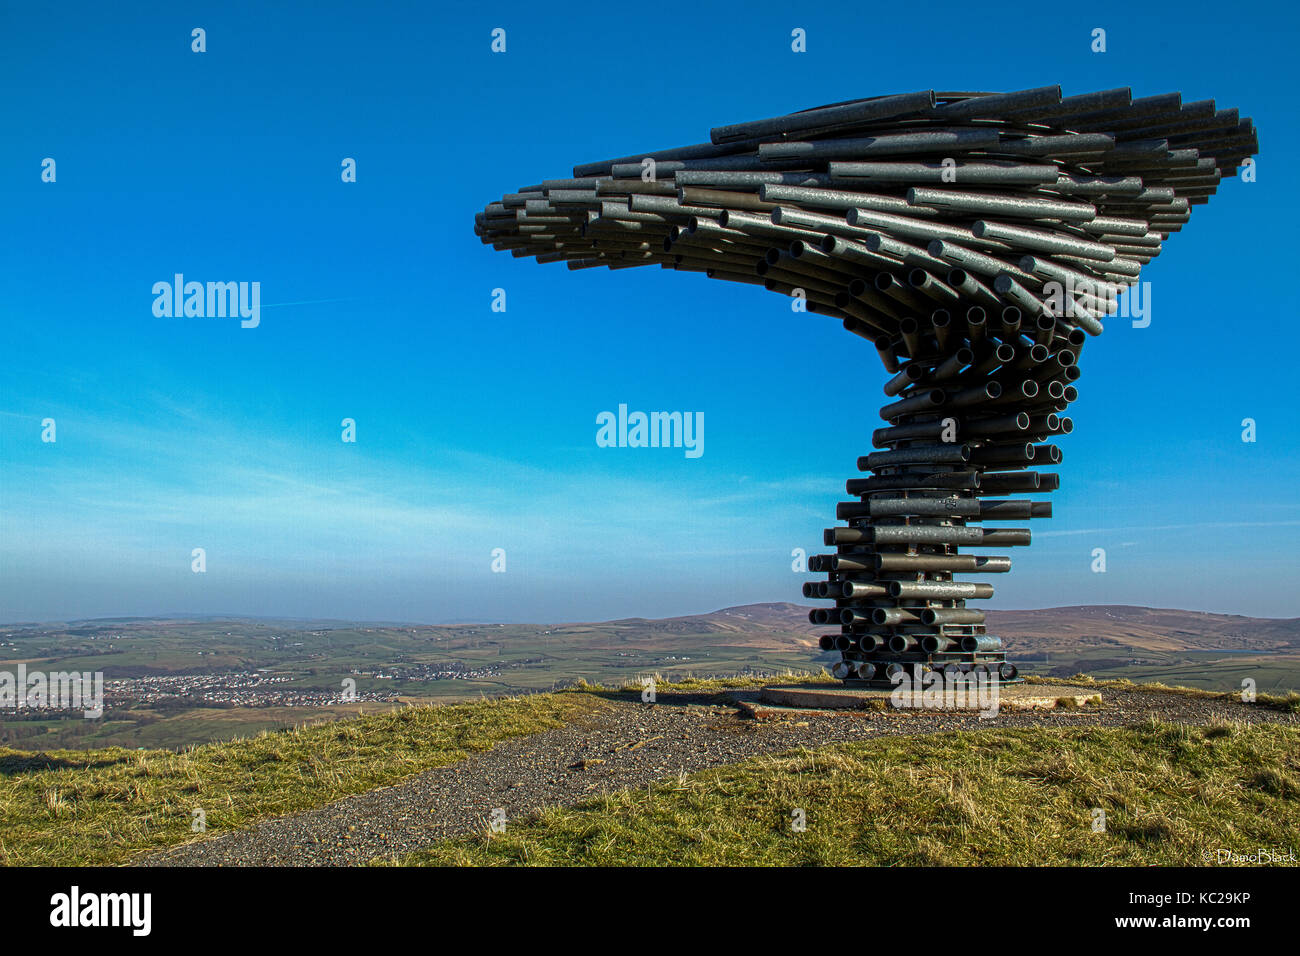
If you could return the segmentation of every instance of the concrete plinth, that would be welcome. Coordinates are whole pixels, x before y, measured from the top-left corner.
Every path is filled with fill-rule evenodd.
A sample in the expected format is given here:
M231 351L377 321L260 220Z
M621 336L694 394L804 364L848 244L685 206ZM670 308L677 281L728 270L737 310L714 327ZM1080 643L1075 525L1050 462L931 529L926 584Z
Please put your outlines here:
M973 690L968 694L945 698L943 706L934 707L936 695L932 692L929 702L920 692L909 696L902 707L895 704L892 690L834 685L793 684L789 685L769 685L761 690L758 703L779 707L824 710L906 710L919 712L939 710L984 710L988 705L988 696L981 700ZM1015 683L996 686L998 711L1045 710L1099 705L1103 701L1100 692L1086 688L1058 685ZM991 694L993 689L985 687L984 694Z

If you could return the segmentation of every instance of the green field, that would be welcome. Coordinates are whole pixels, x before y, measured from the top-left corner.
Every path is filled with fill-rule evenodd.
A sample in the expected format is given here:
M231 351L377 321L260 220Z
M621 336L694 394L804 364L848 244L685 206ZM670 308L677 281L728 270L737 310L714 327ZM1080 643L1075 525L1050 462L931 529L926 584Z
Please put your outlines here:
M440 627L228 620L159 621L147 620L0 629L0 662L0 670L25 661L28 668L50 671L104 671L105 680L257 672L285 680L278 688L337 695L344 679L355 679L357 693L390 692L400 695L400 701L289 707L213 706L195 698L155 702L124 700L109 708L103 720L29 713L0 720L0 744L31 751L90 747L172 748L388 709L408 703L449 702L544 692L582 682L617 685L653 673L666 679L821 670L813 654L780 628L763 628L761 646L719 643L720 630L705 624L659 633L654 622L605 625L472 625ZM424 680L417 674L396 679L373 676L455 666L474 677ZM790 651L770 645L788 641Z
M1063 663L1046 664L1036 661L1019 663L1022 673L1053 677L1085 672L1099 680L1126 679L1138 683L1154 682L1226 692L1241 691L1243 679L1254 680L1257 692L1283 694L1300 688L1300 653L1289 652L1216 654L1212 652L1182 651L1165 653L1141 651L1137 662L1116 662L1113 652L1098 651L1059 656Z

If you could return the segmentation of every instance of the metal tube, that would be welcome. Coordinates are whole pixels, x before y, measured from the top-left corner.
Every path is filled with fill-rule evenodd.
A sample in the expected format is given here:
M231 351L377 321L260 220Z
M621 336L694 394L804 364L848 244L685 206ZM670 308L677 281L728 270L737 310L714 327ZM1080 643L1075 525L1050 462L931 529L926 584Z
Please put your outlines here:
M1006 415L985 419L978 419L964 424L961 430L963 435L971 437L985 437L1025 431L1030 427L1030 416L1024 412L1018 412L1011 415Z
M944 309L936 309L931 314L932 327L941 352L947 352L951 341L952 335L951 313Z
M879 491L925 489L948 490L968 490L980 488L983 482L982 475L972 470L937 472L909 472L905 474L886 475L849 479L845 482L848 494L869 494Z
M843 180L862 180L892 184L929 183L959 183L966 185L1034 186L1054 183L1058 175L1058 169L1052 165L995 164L984 162L957 163L931 162L837 162L832 164L831 173L833 178ZM815 154L819 159L830 155L843 156L854 155L851 150L828 151L824 149ZM778 144L769 150L769 156L774 151L793 144ZM997 148L1002 149L1007 144L1000 144Z
M916 649L918 645L917 639L905 634L893 634L888 641L888 647L891 652L896 653L904 653ZM910 621L904 620L899 623L911 623Z
M828 162L832 179L858 179L854 168L863 164L856 162L838 163L834 160L897 155L939 154L948 155L955 152L996 146L999 140L996 130L985 129L953 128L915 132L888 133L872 136L827 139L812 141L787 141L764 143L758 149L759 158L764 161L798 160L808 162ZM842 175L836 173L836 166L846 167Z
M1098 210L1092 204L1028 198L994 196L983 193L970 193L939 189L914 187L907 190L907 202L913 206L926 206L952 212L971 214L986 214L1019 218L1061 220L1090 220L1096 216ZM1056 177L1053 166L1052 181ZM985 238L977 231L975 236ZM992 235L986 238L1001 238Z
M1019 109L1030 109L1044 107L1059 106L1062 100L1060 85L1055 85L1002 94L973 95L968 98L936 107L934 112L941 122L960 117L964 119L987 118L999 118L1001 114Z
M711 143L718 144L764 136L782 135L849 124L857 124L891 118L932 109L935 101L932 89L914 93L860 100L766 119L715 127L710 132Z
M973 498L954 498L941 499L929 498L876 498L867 502L851 503L866 505L863 514L873 517L910 515L927 516L971 517L981 515L982 503Z
M972 377L983 377L993 373L1002 366L1013 361L1017 353L1015 347L1003 342L995 345L990 342L985 346L986 352L983 359L973 366L966 374ZM988 395L989 398L996 398L1001 392L1000 383L989 383L998 385L997 394Z
M971 364L975 358L974 352L970 348L961 347L956 350L937 366L931 376L932 380L936 382L942 381L956 376L960 370Z
M1003 573L1010 570L1010 559L1006 557L952 554L948 555L937 555L877 554L875 560L878 571L941 571L979 573Z
M862 653L870 653L879 649L884 645L884 641L878 636L867 632L856 633L854 641L856 650Z
M920 354L920 340L919 336L920 330L917 320L911 317L906 317L899 322L899 332L909 357L914 358Z
M871 613L871 622L877 626L894 626L909 623L920 623L920 617L914 612L900 608L874 608ZM891 640L891 649L893 649Z
M969 461L972 453L969 445L951 443L932 445L912 445L899 449L874 452L858 459L858 470L873 470L883 467L916 464L960 464Z
M995 239L1017 248L1067 255L1104 262L1109 262L1115 258L1115 252L1113 248L1102 243L1079 239L1042 229L1035 229L980 220L971 228L976 238Z
M858 208L906 215L936 217L940 214L936 210L919 210L909 205L904 198L870 193L864 193L836 188L831 189L770 184L764 184L759 187L759 200L767 203L792 204L807 208L837 210L842 215L852 208Z
M920 382L925 375L924 369L916 365L908 365L886 383L884 390L885 394L892 397L897 395L904 390Z
M951 600L958 599L984 599L993 597L993 586L980 582L905 582L895 581L889 583L891 597L905 599Z
M932 626L937 625L973 625L984 624L986 617L985 612L973 609L957 608L927 608L921 612L922 623ZM940 649L936 646L931 653Z
M980 385L971 387L948 395L944 407L945 412L953 409L976 405L989 401L998 399L1002 395L1003 388L1001 384L995 381L990 381Z
M993 257L945 239L936 239L929 242L927 250L931 255L976 274L993 277L1006 273L1019 280L1041 285L1041 281L1036 281L1034 276L1005 261Z
M925 410L935 407L943 403L946 393L941 389L932 389L882 407L879 412L881 419L892 420L907 414Z
M958 647L958 641L952 638L933 635L924 635L919 638L918 643L922 653L933 654L950 650ZM923 611L923 619L925 614Z
M1000 638L991 636L982 635L978 636L965 636L960 639L960 645L962 650L967 653L981 651L995 651L1001 648L1002 643Z
M846 581L842 583L842 594L844 599L875 598L882 598L890 596L887 586L873 583Z
M850 530L864 532L860 540L879 544L902 543L957 544L963 543L981 544L986 536L986 529L955 526L904 525L879 525L870 528ZM844 530L839 528L833 530L837 532Z
M977 280L963 269L957 268L949 268L945 277L948 285L966 297L988 308L997 308L1001 305L996 295L985 285Z
M1018 492L1047 490L1041 487L1041 473L1035 472L992 474L985 473L981 477L981 494L996 494Z

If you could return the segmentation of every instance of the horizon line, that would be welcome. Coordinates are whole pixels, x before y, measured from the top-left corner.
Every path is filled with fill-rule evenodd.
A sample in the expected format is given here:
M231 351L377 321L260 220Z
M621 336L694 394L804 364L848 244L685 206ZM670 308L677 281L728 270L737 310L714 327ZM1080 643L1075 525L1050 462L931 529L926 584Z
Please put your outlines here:
M715 615L742 609L783 605L801 609L811 609L817 606L788 601L771 601L727 606L706 611L657 617L634 616L601 620L531 621L509 621L462 619L437 622L371 619L325 618L227 613L206 613L202 614L178 612L32 621L0 622L0 628L30 628L61 624L76 625L111 623L185 621L253 621L356 626L417 627L514 626L552 627L582 625L614 624L629 621L664 621ZM1279 622L1300 620L1300 616L1287 617L1246 615L1229 612L1128 604L1074 604L1016 608L988 608L988 613L1001 614L1041 611L1112 608L1151 611L1167 611ZM810 628L826 626L809 623Z

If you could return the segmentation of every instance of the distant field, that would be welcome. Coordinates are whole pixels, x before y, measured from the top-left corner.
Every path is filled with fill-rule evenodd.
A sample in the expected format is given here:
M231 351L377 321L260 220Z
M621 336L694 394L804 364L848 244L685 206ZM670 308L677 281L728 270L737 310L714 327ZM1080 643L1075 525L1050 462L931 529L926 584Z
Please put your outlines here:
M0 729L0 745L26 750L91 749L114 747L133 749L177 749L198 743L252 736L262 732L314 725L361 714L384 712L405 704L343 704L334 708L194 708L171 714L159 714L146 710L120 711L121 720L110 715L101 721L89 721L74 717L36 721L10 721Z
M1021 662L1021 671L1046 676L1067 676L1077 673L1086 673L1098 679L1128 679L1138 683L1158 681L1166 684L1220 691L1241 689L1244 679L1254 680L1258 692L1285 693L1300 688L1300 654L1289 653L1216 655L1211 653L1182 652L1159 655L1143 655L1142 661L1137 663L1115 662L1111 656L1085 655L1070 658L1068 663L1049 666L1039 662Z
M236 619L99 621L0 627L0 671L24 661L32 669L104 672L106 679L137 682L111 706L102 722L45 713L0 716L0 745L31 751L91 747L171 748L390 709L401 701L451 701L542 692L584 681L616 685L653 674L668 679L822 671L836 658L815 649L819 629L807 623L807 607L782 603L731 608L709 614L658 620L634 619L596 624L420 626ZM990 632L1002 635L1009 654L1025 673L1056 677L1087 673L1097 677L1162 682L1219 691L1237 691L1248 677L1260 692L1279 693L1300 689L1300 622L1131 607L1083 607L989 612ZM303 695L293 707L272 700L212 702L198 691L159 701L136 691L148 681L253 674L266 678L274 692ZM360 701L344 702L340 692L345 680L354 680Z

